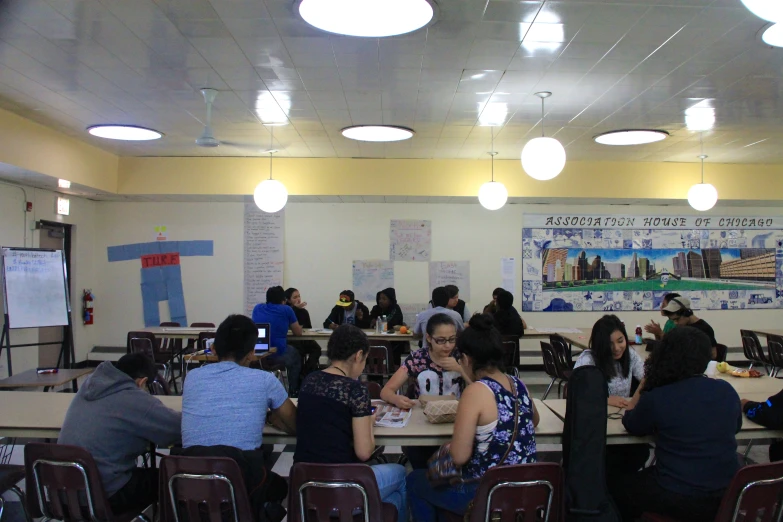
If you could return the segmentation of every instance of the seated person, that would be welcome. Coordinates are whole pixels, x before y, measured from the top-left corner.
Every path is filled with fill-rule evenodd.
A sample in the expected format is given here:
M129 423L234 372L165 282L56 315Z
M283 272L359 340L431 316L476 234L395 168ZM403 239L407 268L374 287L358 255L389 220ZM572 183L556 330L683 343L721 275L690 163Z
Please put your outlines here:
M285 365L288 375L289 393L295 396L298 391L302 363L300 353L293 347L288 347L287 336L289 326L294 335L302 335L302 329L292 308L286 304L286 297L285 292L281 286L269 287L266 293L266 303L255 305L252 314L253 323L270 323L270 338L271 346L276 348L276 353L269 356L272 363L281 363Z
M409 409L415 406L415 400L421 395L447 395L452 394L459 398L463 385L470 382L465 371L458 363L454 355L457 338L457 329L453 318L444 314L435 314L430 317L426 327L426 338L428 347L414 351L407 356L402 365L392 376L381 391L381 399L402 409ZM402 448L403 452L409 459L414 469L426 467L428 458L436 451L438 447L428 447L414 446ZM408 395L398 395L397 391L408 382Z
M742 414L739 396L728 382L705 377L703 373L710 359L710 340L704 333L692 328L676 328L662 338L660 345L647 358L645 388L634 409L625 413L622 424L630 434L638 436L653 436L656 444L656 464L639 472L609 478L609 489L624 521L633 521L644 512L653 512L680 520L699 522L714 519L725 491L738 469L736 434L742 426Z
M135 509L143 509L158 500L158 469L136 468L137 458L150 450L150 442L164 448L180 441L181 414L166 407L158 399L147 392L147 383L157 377L157 371L153 362L141 353L126 354L115 363L102 362L81 387L68 408L58 440L60 444L74 445L86 449L94 458L113 513L118 514Z
M497 295L499 295L500 291L504 290L504 288L498 287L493 290L492 295L492 300L489 304L484 307L483 312L485 314L494 315L496 308L496 303Z
M437 314L444 314L452 320L458 332L464 330L464 321L461 315L447 307L449 300L449 295L445 287L438 287L432 290L432 299L431 303L432 307L425 310L417 315L416 323L412 331L413 337L423 339L421 349L427 349L428 345L428 341L425 333L430 318Z
M667 333L673 329L676 325L671 319L667 317L666 313L663 308L667 307L671 299L681 297L680 294L674 293L669 293L664 296L660 306L660 311L661 315L667 318L663 328L653 320L643 328L648 333L653 334L656 340L660 340Z
M299 341L292 341L288 343L299 351L302 362L302 370L301 375L304 376L318 369L321 352L320 346L316 341L310 340L303 340ZM286 303L293 310L299 324L304 329L311 329L312 325L310 315L306 309L307 303L302 300L300 292L295 288L289 288L285 291Z
M361 301L355 300L355 294L350 290L345 290L340 293L338 301L323 324L324 328L329 328L333 330L343 324L351 324L356 326L361 329L366 329L370 327L371 321L368 309Z
M705 321L696 316L691 308L691 303L689 299L684 297L673 297L667 306L661 309L676 326L687 326L699 329L707 335L710 340L712 348L712 360L717 360L717 343L713 328Z
M374 418L368 388L358 380L364 369L369 349L369 343L364 332L352 325L341 325L331 334L326 351L332 365L322 371L315 372L306 378L302 386L297 409L297 444L293 462L323 463L334 464L363 462L369 459L375 449L373 429ZM408 521L405 486L406 469L398 464L379 464L372 466L383 501L397 506L398 522Z
M470 312L465 302L459 298L459 288L454 285L446 285L445 287L447 294L448 292L449 299L447 307L457 313L463 318L463 322L467 324L471 316Z
M263 429L268 413L271 423L285 432L294 434L296 410L279 381L269 372L248 368L257 338L257 330L254 323L250 318L240 315L230 315L217 329L213 346L219 362L206 365L188 372L184 385L182 404L182 447L223 445L245 450L255 450L261 447Z
M462 477L468 480L481 478L490 468L505 464L536 463L535 427L539 421L538 412L522 381L503 372L502 367L503 351L500 334L494 326L492 318L487 315L478 315L471 318L468 328L458 336L457 350L460 355L460 366L473 382L465 390L459 403L450 450L451 457L455 465L462 468ZM463 485L433 487L426 476L427 471L419 469L408 475L408 493L412 519L418 522L437 521L436 507L462 515L475 495L479 485L477 480ZM518 428L514 434L515 412L518 408Z
M370 312L371 322L370 328L375 328L377 322L384 316L386 316L387 326L388 331L397 330L404 325L403 314L401 309L396 300L396 292L394 288L387 288L377 293L376 300L376 304ZM405 351L409 349L410 343L406 341L398 341L396 342L390 342L391 350L391 359L393 364L393 368L398 368L401 363L401 354Z
M519 337L523 336L526 325L516 309L513 306L513 294L505 290L501 289L496 300L496 311L492 316L495 322L495 325L502 336L514 336Z
M783 429L783 391L771 396L765 402L757 402L746 399L741 400L742 409L747 418L765 427L777 430ZM770 445L769 450L769 458L770 462L774 462L783 460L783 440L779 439Z

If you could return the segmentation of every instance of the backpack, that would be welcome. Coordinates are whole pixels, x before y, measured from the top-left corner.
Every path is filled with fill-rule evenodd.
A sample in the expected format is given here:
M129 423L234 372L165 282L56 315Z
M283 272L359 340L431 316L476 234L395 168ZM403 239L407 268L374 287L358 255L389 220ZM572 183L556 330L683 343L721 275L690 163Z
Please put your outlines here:
M608 494L605 465L606 457L607 406L608 394L608 385L602 372L594 366L582 366L573 371L568 383L568 399L564 423L563 446L563 466L565 473L565 481L566 521L571 522L620 522L620 517L616 507Z

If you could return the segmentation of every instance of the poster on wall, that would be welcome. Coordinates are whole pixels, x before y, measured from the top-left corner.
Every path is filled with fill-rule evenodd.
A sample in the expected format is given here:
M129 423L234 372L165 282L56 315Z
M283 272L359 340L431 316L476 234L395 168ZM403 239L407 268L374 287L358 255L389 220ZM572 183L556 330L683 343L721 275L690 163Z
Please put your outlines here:
M454 285L458 287L460 299L464 301L470 301L470 265L469 261L440 261L429 263L429 279L430 295L434 288L449 285Z
M428 303L398 303L403 313L403 320L406 325L411 328L415 326L417 317L418 314L426 310L428 306Z
M430 260L431 254L431 221L427 220L391 220L390 225L390 247L389 259L393 261L416 261L425 262Z
M665 294L675 292L689 298L694 309L729 310L783 308L783 219L768 217L626 216L582 215L525 215L522 241L523 267L523 311L637 311L658 309Z
M284 210L272 214L261 211L253 202L246 202L244 212L244 306L246 315L251 315L253 309L256 304L266 302L266 292L269 287L283 284L284 256L284 225L285 221Z
M507 258L501 258L501 281L502 279L501 287L516 296L517 266L516 258L512 257Z
M384 260L355 260L353 263L353 290L355 294L355 298L365 303L371 308L376 301L376 295L379 291L390 287L394 287L394 265L392 261Z

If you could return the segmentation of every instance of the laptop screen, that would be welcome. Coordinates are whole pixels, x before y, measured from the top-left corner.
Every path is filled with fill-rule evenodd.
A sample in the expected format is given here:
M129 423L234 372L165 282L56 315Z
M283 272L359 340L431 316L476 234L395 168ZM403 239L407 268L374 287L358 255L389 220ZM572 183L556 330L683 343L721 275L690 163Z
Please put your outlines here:
M268 352L270 347L269 345L270 341L270 328L268 324L257 324L258 334L257 340L255 346L255 353L258 354Z

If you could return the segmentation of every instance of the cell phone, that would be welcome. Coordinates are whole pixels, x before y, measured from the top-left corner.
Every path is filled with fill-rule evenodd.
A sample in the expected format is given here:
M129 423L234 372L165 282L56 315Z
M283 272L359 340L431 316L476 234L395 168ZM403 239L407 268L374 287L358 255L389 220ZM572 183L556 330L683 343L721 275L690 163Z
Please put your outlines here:
M376 406L371 406L371 413L375 414L374 413L376 412L377 408Z

